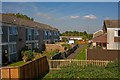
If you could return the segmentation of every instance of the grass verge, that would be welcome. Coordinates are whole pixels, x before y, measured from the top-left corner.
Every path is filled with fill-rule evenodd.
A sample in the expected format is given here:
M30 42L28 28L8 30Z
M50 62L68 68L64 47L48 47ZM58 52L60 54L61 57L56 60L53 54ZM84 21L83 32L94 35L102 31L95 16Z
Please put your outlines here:
M77 53L79 54L75 57L75 59L84 60L86 59L86 52L87 46L85 45L80 52L81 53Z

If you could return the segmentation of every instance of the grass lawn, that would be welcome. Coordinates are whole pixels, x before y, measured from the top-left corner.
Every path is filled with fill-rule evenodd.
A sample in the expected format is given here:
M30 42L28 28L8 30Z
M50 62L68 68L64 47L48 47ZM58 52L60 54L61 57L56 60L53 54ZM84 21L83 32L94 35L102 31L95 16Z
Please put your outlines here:
M7 65L10 66L20 66L25 64L27 62L20 61L18 62L17 62Z
M111 63L109 64L105 67L96 66L94 65L82 66L75 64L71 64L63 67L59 70L54 71L52 70L42 79L47 79L54 78L52 79L62 78L106 78L103 80L109 80L109 78L118 78L119 77L118 74L119 76L118 71L119 73L118 68L119 66L115 63ZM117 79L112 79L115 80ZM100 80L98 79L96 79L98 80ZM100 79L101 80L103 79Z
M84 60L86 59L86 52L87 46L84 46L84 47L81 51L75 58L75 59Z

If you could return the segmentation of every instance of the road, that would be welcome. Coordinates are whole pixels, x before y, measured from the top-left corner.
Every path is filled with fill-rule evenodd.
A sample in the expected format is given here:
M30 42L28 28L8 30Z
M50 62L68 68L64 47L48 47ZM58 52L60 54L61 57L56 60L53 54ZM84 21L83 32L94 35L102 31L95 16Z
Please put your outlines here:
M78 52L79 54L80 52L85 45L79 45L79 47L73 52L75 53L70 53L72 54L68 56L67 59L73 59L77 56Z

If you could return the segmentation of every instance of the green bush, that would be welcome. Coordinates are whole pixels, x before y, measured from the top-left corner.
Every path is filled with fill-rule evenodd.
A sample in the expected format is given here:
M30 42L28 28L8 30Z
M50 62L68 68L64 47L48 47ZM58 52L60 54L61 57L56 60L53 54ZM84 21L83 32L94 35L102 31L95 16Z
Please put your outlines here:
M25 62L32 59L33 57L33 52L29 50L25 51L22 51L22 55L23 57L22 58L24 62Z
M43 51L43 55L47 56L48 59L52 59L50 58L59 52L59 50L57 48L56 50L48 51Z
M69 50L71 48L70 44L61 44L61 46L65 47L65 50Z

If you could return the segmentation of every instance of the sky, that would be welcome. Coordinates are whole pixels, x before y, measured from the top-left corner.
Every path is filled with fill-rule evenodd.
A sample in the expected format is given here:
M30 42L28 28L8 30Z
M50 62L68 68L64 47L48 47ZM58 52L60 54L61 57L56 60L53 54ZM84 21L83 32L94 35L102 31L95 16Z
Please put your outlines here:
M50 25L59 29L61 33L67 31L87 31L89 33L93 33L100 29L102 29L103 23L103 21L107 19L111 19L113 20L118 19L118 3L116 2L3 2L2 5L2 13L21 13L29 16L30 17L34 18L34 20L38 22L43 23Z

